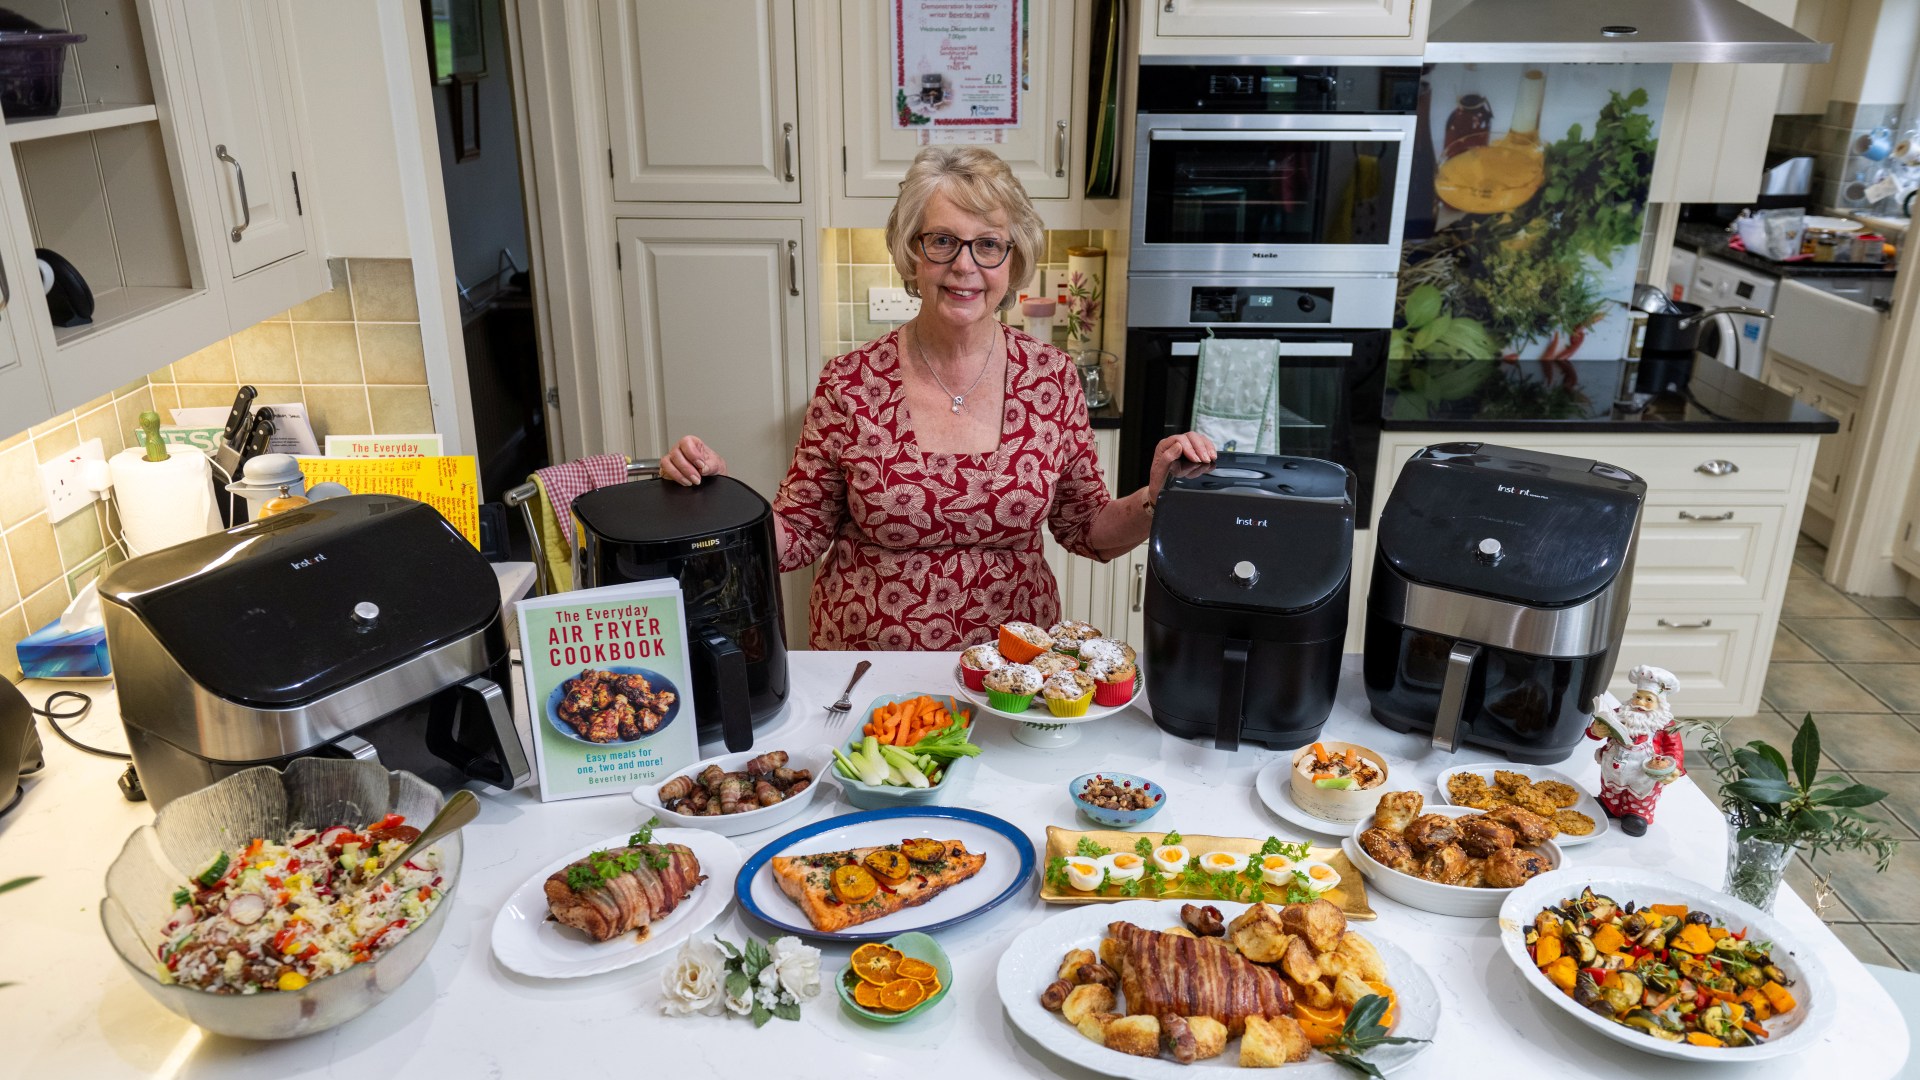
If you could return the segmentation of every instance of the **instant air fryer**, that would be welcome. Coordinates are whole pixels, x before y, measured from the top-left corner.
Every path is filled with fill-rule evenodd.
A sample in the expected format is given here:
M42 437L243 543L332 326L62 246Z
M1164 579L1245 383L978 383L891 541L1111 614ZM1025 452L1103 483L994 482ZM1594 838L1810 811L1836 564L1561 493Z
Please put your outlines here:
M1218 749L1234 750L1245 740L1276 749L1297 748L1317 738L1333 706L1347 621L1355 511L1353 474L1340 464L1312 458L1223 453L1212 464L1178 464L1156 503L1145 591L1145 662L1153 680L1150 698L1154 720L1163 729L1184 737L1212 736Z
M696 710L701 741L723 736L728 750L736 753L752 747L754 728L778 714L788 694L787 654L771 506L748 486L727 476L713 476L692 487L658 479L645 479L590 491L574 500L576 577L582 589L665 577L678 580L683 593Z
M1450 753L1465 742L1534 764L1562 761L1581 743L1593 700L1609 682L1627 614L1634 550L1647 485L1639 477L1609 464L1488 444L1456 443L1427 447L1406 463L1381 513L1366 623L1364 677L1373 716L1394 731L1431 733L1433 745Z

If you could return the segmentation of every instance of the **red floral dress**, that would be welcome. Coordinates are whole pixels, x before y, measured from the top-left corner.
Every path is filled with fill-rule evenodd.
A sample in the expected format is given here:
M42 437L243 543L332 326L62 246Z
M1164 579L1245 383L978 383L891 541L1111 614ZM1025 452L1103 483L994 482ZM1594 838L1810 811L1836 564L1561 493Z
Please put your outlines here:
M989 454L923 453L910 426L900 368L898 331L830 362L820 377L794 459L773 504L791 534L781 571L793 571L827 557L811 591L810 644L814 649L950 650L992 638L1002 621L1023 620L1046 626L1059 619L1058 587L1043 557L1042 525L1072 553L1099 559L1087 540L1092 521L1111 499L1095 453L1083 394L1073 363L1063 352L1004 327L1008 366L1000 445Z

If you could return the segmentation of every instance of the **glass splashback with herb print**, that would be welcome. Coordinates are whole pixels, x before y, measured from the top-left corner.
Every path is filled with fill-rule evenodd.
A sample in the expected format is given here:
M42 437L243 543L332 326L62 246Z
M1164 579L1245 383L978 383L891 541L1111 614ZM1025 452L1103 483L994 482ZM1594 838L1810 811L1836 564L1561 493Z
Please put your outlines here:
M1618 360L1626 354L1631 297L1669 68L1665 65L1439 64L1425 68L1430 103L1421 132L1437 162L1433 173L1414 176L1408 219L1434 221L1430 235L1405 240L1392 356L1399 360Z

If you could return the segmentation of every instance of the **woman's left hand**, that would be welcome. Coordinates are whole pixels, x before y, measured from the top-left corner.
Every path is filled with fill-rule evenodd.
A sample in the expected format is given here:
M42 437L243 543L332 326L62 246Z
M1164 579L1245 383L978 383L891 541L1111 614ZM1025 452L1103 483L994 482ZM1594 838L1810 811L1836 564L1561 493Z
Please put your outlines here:
M1218 452L1213 442L1206 435L1193 431L1162 439L1156 447L1151 465L1148 492L1149 505L1156 500L1174 463L1183 459L1195 462L1210 462L1216 459Z

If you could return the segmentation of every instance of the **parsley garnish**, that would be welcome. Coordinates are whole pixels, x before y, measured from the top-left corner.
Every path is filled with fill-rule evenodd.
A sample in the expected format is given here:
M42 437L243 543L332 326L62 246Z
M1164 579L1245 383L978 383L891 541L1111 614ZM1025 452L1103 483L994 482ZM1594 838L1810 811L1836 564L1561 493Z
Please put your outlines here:
M1183 838L1179 832L1175 831L1168 831L1162 839L1161 844L1168 846L1182 844Z
M1141 836L1137 840L1133 850L1144 859L1150 860L1155 846L1147 837Z
M1089 858L1097 859L1110 854L1110 849L1095 842L1085 836L1080 837L1076 846L1076 855Z
M636 847L651 844L653 831L659 824L658 816L652 817L635 832L630 836L627 847Z
M1321 898L1321 892L1311 887L1309 880L1303 873L1295 872L1285 891L1284 902L1290 904L1312 902Z
M1285 842L1274 836L1269 836L1255 857L1256 861L1268 855L1280 854L1295 862L1307 858L1312 846L1311 841L1293 842Z
M1365 1076L1382 1079L1381 1070L1360 1056L1376 1046L1424 1042L1428 1040L1386 1035L1387 1030L1380 1022L1389 1006L1388 998L1370 994L1359 999L1352 1009L1338 1037L1322 1049L1334 1061Z
M1070 881L1067 870L1068 860L1063 856L1056 856L1049 860L1045 873L1045 878L1049 887L1060 892L1066 892L1070 887Z

